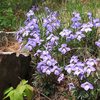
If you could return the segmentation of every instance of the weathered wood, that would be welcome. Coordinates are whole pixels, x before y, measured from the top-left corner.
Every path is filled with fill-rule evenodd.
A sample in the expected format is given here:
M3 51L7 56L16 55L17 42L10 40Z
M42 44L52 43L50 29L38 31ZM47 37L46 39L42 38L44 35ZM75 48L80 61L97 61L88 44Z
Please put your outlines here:
M10 52L0 52L0 100L2 100L4 90L11 86L16 87L19 83L21 79L26 79L26 80L30 79L31 75L30 76L31 69L30 65L31 57L29 54L28 56L21 54L17 55L16 53Z

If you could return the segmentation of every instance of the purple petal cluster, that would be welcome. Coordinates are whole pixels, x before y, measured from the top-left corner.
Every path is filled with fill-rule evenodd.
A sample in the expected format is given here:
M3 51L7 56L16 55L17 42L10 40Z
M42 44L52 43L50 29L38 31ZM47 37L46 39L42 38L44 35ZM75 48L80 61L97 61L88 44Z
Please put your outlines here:
M40 41L40 38L38 36L33 38L28 38L28 40L25 46L24 47L30 51L35 47L38 45L36 44L40 45L42 41L41 39Z
M86 83L81 84L81 86L84 90L88 91L89 89L93 89L94 88L92 84L88 82L84 82Z
M83 23L81 27L81 31L83 32L87 32L85 33L90 32L92 31L93 23L91 22L87 22L89 23Z
M81 32L83 31L77 31L75 35L75 36L78 41L82 41L80 40L86 36Z
M72 41L70 40L77 39L78 41L82 41L80 40L85 37L85 36L82 31L77 31L74 33L69 29L62 29L64 30L59 33L61 36L61 37L65 37L67 42Z
M60 27L60 20L57 19L58 15L58 13L56 12L52 12L45 18L43 18L43 27L46 28L46 35L48 35L53 32Z
M26 14L27 16L27 20L25 22L25 26L18 31L17 34L17 40L20 42L27 41L24 47L30 51L35 47L38 45L40 45L43 40L40 39L40 32L38 24L38 20L35 16L33 11L31 10Z
M61 36L66 38L66 41L69 41L74 39L75 37L75 36L70 29L62 29L64 30L59 33Z
M57 65L57 61L53 58L51 56L48 51L42 51L40 55L41 60L38 64L37 66L37 70L42 73L46 73L47 75L51 75L49 74L53 73L58 76L59 76L62 71L61 68L60 69Z
M93 19L92 13L90 12L87 13L87 14L90 21L94 20Z
M94 27L97 27L95 28L100 27L100 19L98 18L94 19L93 18L93 23Z
M60 38L52 34L51 34L47 37L47 41L50 40L48 41L52 43L50 44L56 44L57 46L58 42L57 42L59 39Z
M58 77L57 81L60 83L64 78L64 73L63 75L62 70L58 65L57 61L53 58L51 56L49 52L47 51L45 51L37 50L36 54L33 56L40 56L41 61L37 64L37 68L38 72L43 73L49 75L52 73Z
M96 46L98 46L100 49L100 38L99 40L95 42Z
M90 32L91 32L93 27L97 28L100 27L100 19L98 18L94 19L96 18L93 18L92 13L89 12L87 15L88 15L89 21L90 22L84 23L82 24L81 29L82 32L87 32L85 33Z
M78 56L72 56L70 60L70 63L77 63L79 61Z
M65 71L66 69L67 73L72 74L77 76L82 80L90 75L92 72L96 71L96 70L94 66L96 65L97 61L96 60L92 58L86 59L86 61L82 62L78 59L78 56L72 56L70 62L70 64L66 66L65 67ZM93 85L88 82L84 82L86 83L82 83L81 86L83 88L87 91L90 89L93 89ZM72 82L70 85L69 83L69 87L70 91L74 86ZM86 76L87 74L88 76Z
M70 52L70 48L66 46L68 45L66 44L62 44L60 48L58 49L62 54L66 54L69 50Z
M75 12L73 14L73 18L71 19L72 23L70 28L64 28L59 34L59 35L54 33L60 30L56 30L60 27L60 20L58 20L58 13L56 12L51 12L46 6L45 9L48 15L39 23L40 20L38 20L34 13L34 11L38 11L38 7L37 6L33 6L33 7L26 15L27 18L24 24L25 24L23 28L22 26L19 31L17 33L17 40L21 43L22 47L25 46L23 47L29 50L30 51L34 49L35 47L34 51L37 50L34 55L35 59L37 56L39 62L37 64L37 70L42 74L50 75L52 74L56 76L58 79L56 80L60 83L64 78L65 77L63 72L66 72L71 75L76 77L76 78L80 80L81 85L81 89L82 88L87 91L94 88L92 84L88 82L82 83L81 82L84 82L84 78L86 80L92 73L96 71L95 66L97 64L96 60L92 58L84 59L84 61L79 60L78 56L72 56L68 65L67 65L63 68L62 69L59 65L59 63L61 63L56 61L56 57L53 58L51 54L49 54L53 52L53 48L58 47L56 48L63 56L66 54L71 50L68 46L69 46L71 42L69 41L73 40L77 40L80 41L87 36L84 35L86 35L85 33L91 32L93 28L95 28L100 27L100 19L94 19L92 15L93 14L89 12L88 15L88 22L83 22L82 24L81 18L79 13ZM68 85L70 90L74 89L75 87L73 83L69 83ZM99 47L100 47L100 38L99 40L94 43ZM64 41L66 38L66 42L62 44L63 41L59 41L63 38L65 38ZM44 33L46 30L46 36L42 36L41 36L43 31ZM39 29L39 25L41 25L44 27L40 28ZM43 41L41 38L42 37L45 39ZM38 48L35 48L36 46ZM60 48L59 46L60 43ZM42 25L41 23L42 21ZM58 36L60 35L60 37ZM77 49L76 47L75 49ZM61 65L63 65L62 63ZM54 51L55 53L55 50Z
M80 20L81 20L80 14L76 12L73 12L73 18L71 19L72 23L71 27L75 29L76 29L80 28L81 24Z
M32 10L35 11L39 11L39 9L38 5L34 5L33 7L32 5Z
M46 50L51 51L52 51L53 47L57 45L58 43L59 37L55 36L54 34L50 34L46 39L48 41L44 46Z
M97 61L94 59L90 58L86 60L85 63L84 72L87 73L88 77L91 73L92 72L96 71L95 67L93 66L95 66Z
M26 15L28 19L32 16L34 15L34 14L33 10L29 10L29 11Z
M46 42L44 46L46 50L51 51L53 50L53 48L55 45L50 42L47 42L47 44Z
M59 76L58 80L56 80L60 83L63 79L64 81L64 74L62 72Z
M76 12L74 12L73 15L72 20L71 18L72 23L71 28L76 29L73 31L70 29L63 29L59 34L62 36L60 37L65 37L67 42L72 41L70 40L77 39L79 41L83 40L81 39L85 37L86 37L84 33L91 32L94 27L96 27L94 28L100 27L100 19L96 18L97 19L93 18L92 13L89 12L87 15L88 15L89 21L87 22L82 23L80 22L81 20L80 14Z
M78 76L81 80L86 76L84 75L88 75L88 76L93 72L96 70L94 66L96 65L96 60L91 58L88 59L84 62L79 61L78 57L76 56L72 56L70 62L70 64L66 66L65 65L65 69L69 74L74 73L72 74Z
M73 83L70 83L68 84L69 90L75 89L75 87Z
M87 14L89 19L92 24L93 22L93 26L97 28L98 27L100 27L100 19L98 18L94 19L96 18L93 18L93 16L91 12L87 12L89 13Z
M39 48L34 55L34 57L39 56L40 56L42 52Z

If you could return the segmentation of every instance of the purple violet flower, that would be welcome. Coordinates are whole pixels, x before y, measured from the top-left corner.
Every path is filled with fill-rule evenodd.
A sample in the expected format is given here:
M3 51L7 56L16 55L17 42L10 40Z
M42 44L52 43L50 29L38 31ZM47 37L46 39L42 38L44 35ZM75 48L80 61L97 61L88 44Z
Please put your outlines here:
M65 65L65 69L70 75L71 73L75 67L75 64L70 64L66 66Z
M94 43L100 48L100 38L99 40Z
M71 63L77 63L79 61L78 56L72 56L70 62Z
M84 90L88 91L89 89L93 89L94 88L92 84L88 82L84 82L86 83L81 84L81 86Z
M85 62L87 66L94 66L96 64L96 60L92 58L86 59L86 62Z
M46 35L49 36L47 35L51 33L60 27L60 20L57 19L58 15L57 12L52 12L46 17L48 18L43 18L43 27L46 28Z
M64 30L59 33L62 37L67 37L73 32L71 30L67 29L62 29Z
M55 70L54 73L57 77L60 73L60 71L59 70Z
M74 22L76 23L72 23L71 27L75 29L80 28L81 24L80 22Z
M34 14L33 10L29 10L29 12L25 15L28 17L35 15Z
M44 46L47 51L52 51L52 50L55 45L53 43L49 42L47 42Z
M60 75L58 79L59 84L64 78L64 74L63 73L61 74Z
M69 29L63 29L63 31L59 33L62 37L66 37L66 40L67 42L74 39L75 37L75 35L71 33L73 32Z
M38 64L37 66L37 70L42 73L46 73L44 74L51 75L49 74L53 73L57 76L60 75L61 71L62 73L61 67L60 69L57 65L57 61L51 57L51 56L48 51L42 51L42 53L40 53L40 56L41 60Z
M51 35L47 37L47 41L48 39L52 44L56 44L57 46L58 42L57 42L59 39L60 38L52 34L49 34Z
M72 23L71 27L75 29L80 28L81 24L79 21L81 20L80 14L76 12L73 12L73 18L71 19Z
M69 88L70 92L72 89L75 89L75 87L73 83L70 83L68 84Z
M73 18L71 20L72 22L76 22L81 20L80 14L76 12L73 12Z
M87 78L91 73L92 72L96 71L96 69L92 66L86 66L88 67L84 67L84 72L87 73Z
M61 48L57 49L63 54L64 54L68 52L69 50L70 52L70 48L66 46L68 45L67 44L63 44L62 43Z
M33 7L32 5L32 10L35 11L39 11L39 9L38 5L34 5Z
M74 72L73 74L79 76L84 75L84 63L80 62L78 62L74 65L76 66L72 69ZM81 77L80 77L81 79L83 78Z
M25 22L25 26L18 31L17 34L17 40L20 42L24 42L22 41L26 40L28 41L24 44L23 44L22 48L24 45L24 48L28 49L30 51L35 47L38 45L39 45L44 41L40 39L40 32L38 24L38 21L34 14L33 10L30 10L27 14L27 20Z
M100 27L100 19L98 18L94 19L93 20L93 25L96 27Z
M80 41L82 41L80 40L86 36L80 31L77 31L75 37L76 35L76 39Z
M81 27L81 31L83 32L87 32L85 33L92 31L93 24L90 22L86 23L84 23Z
M39 56L42 52L42 51L38 49L34 55L35 56Z
M87 13L89 19L90 19L91 22L93 18L92 16L92 13L90 12Z
M75 67L74 71L74 75L75 75L79 76L80 74L84 74L84 69L80 67Z

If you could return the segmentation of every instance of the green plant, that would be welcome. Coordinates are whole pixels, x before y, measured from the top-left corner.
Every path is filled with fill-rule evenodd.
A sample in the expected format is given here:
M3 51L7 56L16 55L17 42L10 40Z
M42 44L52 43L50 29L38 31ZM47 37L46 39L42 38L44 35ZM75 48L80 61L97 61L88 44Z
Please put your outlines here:
M11 87L4 92L4 97L5 95L4 99L9 98L11 99L9 100L24 100L24 98L27 98L27 100L31 100L32 98L32 93L33 95L32 91L33 93L33 88L29 85L28 85L26 80L22 80L19 85L18 85L16 89L15 89L12 87Z
M27 1L21 0L7 0L3 1L5 0L0 0L0 30L10 31L14 30L13 31L17 29L20 24L22 24L25 17L24 13L32 6L32 0L25 0Z
M81 14L77 12L73 12L70 25L67 28L62 26L62 23L58 18L59 13L51 11L48 7L45 7L46 14L44 13L45 17L44 15L41 20L41 17L36 14L35 16L35 9L32 8L27 14L27 18L25 22L25 26L20 28L16 35L17 39L21 44L22 42L22 49L25 49L31 52L34 56L32 60L33 62L34 69L39 73L41 77L39 79L43 91L42 92L47 96L53 95L52 94L54 90L55 93L56 86L58 81L58 85L59 84L64 81L64 80L68 82L67 85L69 87L69 91L75 89L74 93L70 96L75 96L76 100L94 100L98 97L99 91L96 90L100 87L98 87L98 82L97 80L94 84L95 78L98 79L95 74L97 70L96 71L97 58L99 58L98 51L100 47L100 41L99 36L95 33L97 33L97 30L100 26L100 19L96 18L95 19L90 11L86 14L81 15ZM36 81L35 79L34 83L34 85ZM57 82L54 81L57 80ZM85 16L87 17L82 17Z

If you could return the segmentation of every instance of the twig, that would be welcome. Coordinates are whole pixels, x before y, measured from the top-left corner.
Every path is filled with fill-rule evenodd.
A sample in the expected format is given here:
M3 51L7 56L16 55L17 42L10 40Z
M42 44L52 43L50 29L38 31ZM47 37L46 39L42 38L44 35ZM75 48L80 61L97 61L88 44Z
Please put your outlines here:
M49 100L51 100L49 97L42 93L40 93L40 94Z
M16 31L10 32L0 31L0 33L12 34L16 34Z

